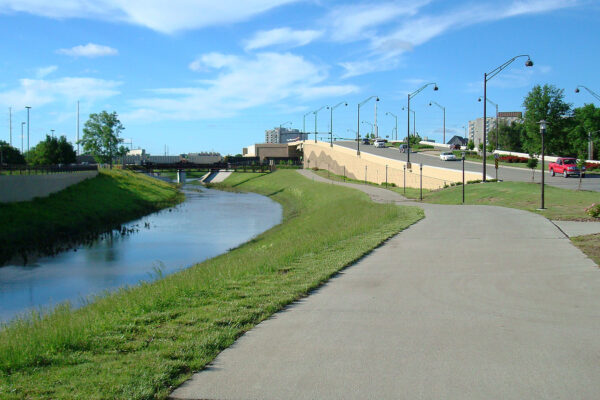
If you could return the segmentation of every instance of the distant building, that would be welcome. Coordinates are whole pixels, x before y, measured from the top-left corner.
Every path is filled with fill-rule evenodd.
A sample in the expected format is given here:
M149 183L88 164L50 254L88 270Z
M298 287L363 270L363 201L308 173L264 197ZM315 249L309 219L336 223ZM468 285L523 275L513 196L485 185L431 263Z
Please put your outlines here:
M278 127L273 129L265 131L265 143L286 143L301 140L306 140L309 134L303 133L297 129L293 129L281 128Z
M272 159L292 159L301 157L302 153L297 148L297 146L284 143L264 143L260 144L255 144L243 149L243 157L259 157L261 163L265 158Z
M455 135L457 136L453 136L447 143L448 145L455 146L453 145L466 146L468 143L468 139Z
M497 122L495 117L487 117L486 126L486 130L488 133L496 128L498 122L501 124L503 123L510 124L513 122L522 120L522 112L498 112L498 120ZM474 143L476 148L478 148L479 144L483 142L483 118L476 118L478 119L469 121L468 130L468 139ZM486 138L489 144L489 136Z

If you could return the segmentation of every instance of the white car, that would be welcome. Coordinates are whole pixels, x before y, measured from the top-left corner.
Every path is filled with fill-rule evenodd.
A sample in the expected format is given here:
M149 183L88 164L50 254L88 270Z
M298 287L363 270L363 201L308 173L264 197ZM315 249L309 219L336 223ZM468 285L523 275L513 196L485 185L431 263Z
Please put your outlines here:
M451 152L444 152L440 154L440 159L443 161L456 160L456 156Z
M385 148L385 141L383 140L375 140L374 143L374 147L379 148Z

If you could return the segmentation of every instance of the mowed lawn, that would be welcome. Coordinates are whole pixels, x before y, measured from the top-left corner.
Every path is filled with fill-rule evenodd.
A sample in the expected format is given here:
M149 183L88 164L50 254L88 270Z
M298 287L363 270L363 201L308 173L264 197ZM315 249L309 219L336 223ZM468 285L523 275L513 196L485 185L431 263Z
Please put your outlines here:
M49 315L18 320L0 329L0 399L40 398L47 399L144 399L165 398L174 387L202 368L246 331L295 300L307 295L315 288L396 233L423 218L423 211L417 208L373 203L363 192L336 186L312 182L294 171L284 170L269 174L234 174L224 183L231 190L255 191L283 204L284 222L230 252L154 282L120 290L77 310L64 306Z

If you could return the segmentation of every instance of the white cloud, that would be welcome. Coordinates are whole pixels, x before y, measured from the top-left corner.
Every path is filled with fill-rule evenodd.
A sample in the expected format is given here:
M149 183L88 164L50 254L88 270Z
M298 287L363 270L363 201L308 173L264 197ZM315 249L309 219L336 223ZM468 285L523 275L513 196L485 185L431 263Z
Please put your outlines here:
M218 0L173 0L169 1L155 0L58 0L51 2L44 0L0 0L0 13L22 12L52 18L62 19L67 18L79 18L98 19L116 22L124 22L146 27L164 33L173 33L184 30L197 29L242 21L276 7L294 2L299 0Z
M398 62L398 56L439 36L450 30L463 28L471 25L529 14L548 12L577 5L578 0L515 0L502 7L492 4L478 4L460 8L456 8L440 15L420 15L421 8L428 2L413 2L407 13L394 12L394 4L389 3L380 5L368 6L368 11L371 18L365 18L365 10L362 6L340 8L346 12L333 11L332 16L341 15L333 23L334 27L341 26L338 39L353 40L369 39L369 47L368 60L359 63L351 62L340 63L346 70L345 76L355 76L360 74L390 69L387 64L394 61ZM394 23L397 27L381 33L386 27L379 27L381 22ZM361 24L361 18L366 20Z
M259 31L250 39L246 41L245 50L249 51L276 45L284 45L289 48L303 46L322 36L323 32L315 30L294 30L286 27L284 28L279 28L266 31Z
M202 81L195 87L157 89L152 91L155 96L132 100L134 111L124 115L129 119L158 120L169 119L192 120L207 118L228 117L243 110L268 104L277 105L286 100L306 99L343 96L358 91L358 87L351 85L336 85L326 84L328 76L325 68L314 64L297 55L286 53L260 53L246 57L240 57L217 53L208 53L197 58L197 68L203 69L208 68L216 69L216 77Z
M108 98L119 94L118 88L121 84L120 82L84 77L65 77L53 80L35 79L20 79L18 87L2 92L0 92L0 104L17 108L21 108L27 105L34 107L38 107L61 100L72 102L80 99L86 101L94 101Z
M56 66L49 66L45 67L41 67L36 70L35 73L36 78L41 79L52 73L56 71L58 67Z
M108 46L100 45L92 43L89 43L85 45L79 45L71 48L65 49L60 49L56 51L56 53L70 56L75 57L88 57L92 58L97 57L118 55L118 50Z

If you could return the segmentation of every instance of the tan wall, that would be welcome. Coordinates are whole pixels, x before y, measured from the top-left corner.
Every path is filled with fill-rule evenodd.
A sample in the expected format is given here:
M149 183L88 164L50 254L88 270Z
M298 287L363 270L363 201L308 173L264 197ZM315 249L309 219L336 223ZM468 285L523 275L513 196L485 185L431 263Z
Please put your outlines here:
M79 172L38 175L0 175L0 202L10 202L29 201L36 197L45 197L52 193L57 192L82 181L97 176L98 171L83 171Z
M387 171L387 182L402 187L405 175L407 187L419 188L420 169L418 164L412 163L411 169L404 169L406 162L387 158L363 152L357 157L356 150L334 145L332 148L328 143L319 142L315 143L306 141L303 145L304 151L304 167L326 169L337 175L344 175L350 179L364 180L366 175L366 181L380 184L386 182L386 169ZM424 165L422 171L423 189L439 189L450 183L462 181L462 172L454 170ZM480 173L465 172L465 181L481 179Z

